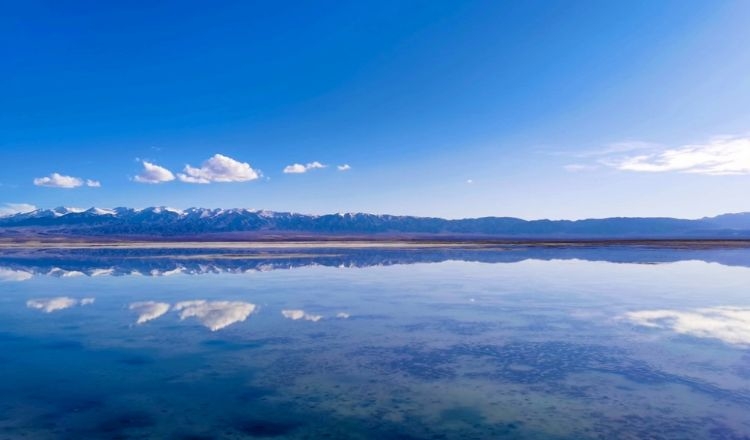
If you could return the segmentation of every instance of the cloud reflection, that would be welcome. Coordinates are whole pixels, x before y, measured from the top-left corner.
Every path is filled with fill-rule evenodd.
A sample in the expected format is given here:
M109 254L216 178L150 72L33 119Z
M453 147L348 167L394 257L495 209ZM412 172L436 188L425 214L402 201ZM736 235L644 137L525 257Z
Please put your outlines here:
M173 309L180 312L180 319L183 320L190 317L196 317L201 323L212 331L216 331L238 322L242 322L256 310L256 305L247 302L231 301L216 301L195 300L176 303Z
M137 324L141 324L155 319L167 313L170 308L170 304L161 302L149 301L145 301L141 302L135 302L130 304L129 309L135 311L138 315Z
M26 271L16 270L5 268L0 268L0 281L25 281L32 278L33 274Z
M96 300L93 298L76 299L68 297L54 297L52 298L31 299L26 302L27 307L30 308L40 310L46 313L50 313L80 305L82 306L91 304Z
M744 345L750 345L750 308L728 306L724 307L702 308L689 311L669 310L648 310L626 313L625 318L639 325L648 327L668 329L680 334L684 334L702 338L718 339L726 343Z
M315 315L306 313L304 310L295 309L291 310L282 310L282 314L285 318L294 320L298 320L302 319L310 321L316 322L323 318L321 315Z

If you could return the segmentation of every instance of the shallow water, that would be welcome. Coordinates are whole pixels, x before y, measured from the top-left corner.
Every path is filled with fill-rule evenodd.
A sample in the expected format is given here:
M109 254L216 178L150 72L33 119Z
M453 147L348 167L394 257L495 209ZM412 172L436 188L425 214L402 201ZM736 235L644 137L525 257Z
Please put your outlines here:
M113 252L21 253L0 255L0 373L0 439L119 438L192 439L278 438L415 439L750 438L750 266L750 250L704 250L588 248L535 251L525 249L468 251L326 251L319 255L223 254L219 252Z

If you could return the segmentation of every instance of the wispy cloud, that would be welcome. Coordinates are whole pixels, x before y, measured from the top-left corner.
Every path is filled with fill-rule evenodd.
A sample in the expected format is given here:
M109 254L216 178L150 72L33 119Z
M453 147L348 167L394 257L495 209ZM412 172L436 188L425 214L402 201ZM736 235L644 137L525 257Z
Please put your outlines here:
M34 205L25 203L7 203L0 207L0 217L13 215L21 213L25 213L33 211L38 208Z
M315 169L320 169L328 166L317 161L315 161L302 165L304 164L295 163L291 165L286 166L283 170L284 173L290 174L294 174L305 173L308 171Z
M297 309L292 310L282 310L281 312L284 317L288 319L294 320L298 320L302 319L310 321L316 322L324 318L320 315L311 314L307 313L303 310Z
M70 189L83 186L94 187L99 187L101 186L100 182L95 180L63 175L57 173L53 173L48 176L33 179L34 185L38 186Z
M235 323L245 321L256 309L256 305L247 302L229 301L215 301L195 300L176 303L173 310L179 311L181 320L191 317L197 318L201 323L212 331L217 331Z
M348 164L341 164L343 165L338 165L337 168L340 171L347 171L351 170L351 166Z
M655 151L664 149L664 146L659 144L641 141L629 140L609 144L603 147L591 150L579 152L572 155L579 158L598 158L621 154L648 151ZM570 155L568 152L564 155Z
M596 165L586 164L568 164L563 167L566 171L573 173L588 171L594 170L598 168Z
M631 154L606 154L598 162L604 165L624 171L653 173L668 172L676 172L709 175L735 175L750 174L750 137L720 137L701 144L692 144L675 147L656 147L651 144L643 144L642 150Z
M625 318L641 326L667 329L680 334L684 334L702 338L708 338L717 339L730 344L750 345L750 308L736 307L716 307L712 308L704 308L687 311L673 310L649 310L626 313Z
M130 304L129 309L138 313L137 324L142 324L155 319L167 313L170 309L170 304L161 302L149 301L144 301L142 302L135 302Z
M174 174L169 170L163 167L144 160L142 161L143 169L139 174L134 177L135 182L152 184L156 184L175 180Z
M76 299L68 297L55 297L51 298L33 299L27 301L26 305L29 308L40 310L46 313L50 313L80 305L86 305L93 304L95 300L94 298L88 298Z
M254 180L260 178L260 172L252 168L249 163L240 162L229 157L219 154L217 154L207 160L198 168L186 165L182 173L176 174L180 181L188 183L208 184L214 182L241 182Z

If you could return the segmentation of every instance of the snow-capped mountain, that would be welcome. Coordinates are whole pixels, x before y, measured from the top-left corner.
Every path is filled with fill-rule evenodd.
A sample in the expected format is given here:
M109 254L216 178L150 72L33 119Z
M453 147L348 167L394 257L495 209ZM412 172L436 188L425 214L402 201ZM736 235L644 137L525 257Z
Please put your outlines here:
M508 217L491 217L451 220L441 218L385 215L358 213L315 215L236 208L226 209L191 208L183 210L165 207L153 207L138 209L121 207L110 209L97 208L83 209L58 207L53 209L41 209L0 218L0 234L21 233L38 233L77 236L198 236L204 234L245 234L274 236L285 235L417 235L515 237L532 238L536 237L647 238L659 237L750 238L750 213L730 214L694 220L667 218L613 218L576 220L536 220L530 221Z

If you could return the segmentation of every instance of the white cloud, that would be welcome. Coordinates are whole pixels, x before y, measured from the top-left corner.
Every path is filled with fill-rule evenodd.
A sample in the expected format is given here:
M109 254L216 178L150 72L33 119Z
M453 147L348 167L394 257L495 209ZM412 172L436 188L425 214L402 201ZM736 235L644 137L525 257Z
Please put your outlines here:
M80 187L82 186L97 187L101 186L100 182L94 180L88 179L85 180L81 178L63 175L57 173L53 173L49 176L37 178L33 180L34 185L39 186L61 188L67 188L67 189Z
M637 151L652 151L665 148L659 144L639 141L633 141L631 140L610 144L602 148L577 153L574 156L581 158L602 157L611 156L615 154L622 154Z
M142 161L143 169L140 174L139 174L134 177L134 181L141 183L155 184L172 181L176 178L171 171L165 168L147 161Z
M304 165L297 163L289 165L284 168L283 172L289 174L295 174L304 173L310 170L326 168L328 166L316 161ZM340 165L338 169L343 170ZM347 167L349 165L344 165Z
M658 151L651 151L623 156L603 158L600 162L605 165L624 171L643 172L677 172L710 175L731 175L750 174L750 137L723 137L714 139L707 143L680 146L675 148L662 148Z
M27 271L15 270L7 268L0 268L0 281L25 281L32 278L33 274Z
M315 315L306 313L304 310L295 309L293 310L282 310L282 314L285 318L294 320L298 320L302 319L310 321L316 322L323 318L321 315Z
M296 164L289 165L284 168L283 172L286 173L304 173L308 170L305 166L305 165L294 163Z
M155 319L167 313L171 306L167 303L151 301L144 301L142 302L135 302L130 304L129 309L138 313L137 324L142 324Z
M68 297L55 297L51 298L35 299L28 300L26 304L28 308L40 310L46 313L50 313L80 305L88 305L93 303L95 299L93 298L84 298L80 300Z
M336 317L340 319L346 319L350 318L351 315L349 313L345 312L340 312L338 313L337 313Z
M703 338L718 339L726 343L742 345L750 345L750 308L734 307L715 307L711 308L703 308L690 311L668 310L649 310L626 313L625 318L639 325L648 327L668 329L677 333Z
M212 331L217 331L235 323L243 321L256 310L256 305L247 302L229 301L216 301L195 300L176 303L173 309L180 312L180 319L183 320L189 317L196 317L201 323Z
M467 179L466 182L468 184L472 184L475 182L471 179Z
M0 217L13 215L21 213L25 213L33 211L38 208L34 205L23 203L5 203L0 209Z
M342 165L338 165L337 168L340 171L346 171L351 170L351 166L348 164L344 164Z
M202 164L200 168L196 168L189 165L184 166L184 173L178 173L178 177L181 182L192 183L206 184L214 182L241 182L254 180L260 178L260 173L252 168L249 164L237 161L229 157L220 154L216 154Z

